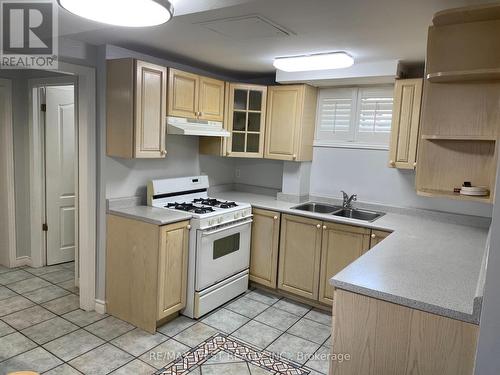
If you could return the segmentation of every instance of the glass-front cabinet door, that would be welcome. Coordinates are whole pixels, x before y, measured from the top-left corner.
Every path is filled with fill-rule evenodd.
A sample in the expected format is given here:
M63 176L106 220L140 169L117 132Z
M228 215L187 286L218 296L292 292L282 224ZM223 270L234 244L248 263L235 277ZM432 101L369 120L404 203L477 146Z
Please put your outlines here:
M267 86L240 84L231 83L229 86L229 97L228 106L227 127L231 134L226 144L226 156L237 157L263 157L263 152L265 128L265 118L266 110L267 90Z

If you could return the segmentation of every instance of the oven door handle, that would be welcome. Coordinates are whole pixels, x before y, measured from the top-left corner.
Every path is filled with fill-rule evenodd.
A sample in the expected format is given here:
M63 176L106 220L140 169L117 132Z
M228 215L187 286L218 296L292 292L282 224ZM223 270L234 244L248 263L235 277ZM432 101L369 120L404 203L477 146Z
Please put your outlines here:
M236 228L247 224L251 224L253 221L253 219L248 219L246 220L233 225L227 226L222 227L222 228L210 231L201 231L202 236L207 236L211 235L230 229Z

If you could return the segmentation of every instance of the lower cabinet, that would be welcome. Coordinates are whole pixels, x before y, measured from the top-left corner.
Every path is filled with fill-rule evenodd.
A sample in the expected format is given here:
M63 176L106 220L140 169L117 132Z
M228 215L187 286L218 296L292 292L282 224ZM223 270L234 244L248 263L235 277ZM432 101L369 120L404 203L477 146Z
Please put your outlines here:
M283 215L281 225L280 251L278 275L278 289L295 294L295 295L315 300L318 298L318 290L320 271L321 246L322 230L322 222L317 220L291 215Z
M253 209L254 221L252 229L252 236L250 270L250 281L274 289L278 289L296 296L315 301L325 305L332 305L334 298L334 289L329 282L332 277L388 236L389 232L349 225L323 221L266 210Z
M250 281L272 288L276 288L277 284L278 254L279 248L279 242L280 222L281 214L277 212L258 209L253 209L252 239L251 244L250 271Z
M333 353L349 353L351 360L338 361L332 356L330 360L330 375L355 375L366 374L399 375L473 375L479 329L477 325L418 310L343 290L337 289L335 293L336 306L333 312L335 327L332 331Z
M107 221L106 293L107 313L130 323L151 333L156 331L157 322L175 314L185 307L186 295L188 249L189 233L189 220L163 226L154 225L141 221L108 214Z
M166 226L160 227L160 241L158 261L158 318L162 319L184 308L186 304L187 273L188 255L188 232L186 222L182 222Z
M366 252L370 247L370 229L339 224L325 222L323 226L320 281L319 290L319 301L326 304L333 304L334 289L329 283L330 278L339 272Z
M390 233L390 232L383 231L377 230L372 230L372 232L370 240L370 248L372 248L385 239Z

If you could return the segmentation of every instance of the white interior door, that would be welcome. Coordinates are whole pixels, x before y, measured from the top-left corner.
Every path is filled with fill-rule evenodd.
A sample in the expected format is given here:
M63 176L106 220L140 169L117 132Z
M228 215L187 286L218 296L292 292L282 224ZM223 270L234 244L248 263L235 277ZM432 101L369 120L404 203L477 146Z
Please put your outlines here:
M46 88L45 139L46 210L47 236L47 264L51 265L75 260L76 237L75 232L75 213L76 195L75 185L76 147L74 101L74 86L53 86Z

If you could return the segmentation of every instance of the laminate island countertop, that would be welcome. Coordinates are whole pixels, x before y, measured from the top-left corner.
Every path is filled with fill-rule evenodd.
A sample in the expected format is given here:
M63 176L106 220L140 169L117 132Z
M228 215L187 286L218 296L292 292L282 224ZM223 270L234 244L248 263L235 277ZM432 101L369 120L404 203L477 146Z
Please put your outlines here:
M486 261L489 219L420 210L387 208L387 214L371 223L324 214L314 213L292 209L299 204L280 201L270 196L241 192L228 191L212 194L216 198L250 203L253 207L277 211L327 221L360 226L392 232L389 236L329 280L334 287L401 305L471 323L478 324L480 316L483 292L484 272ZM384 211L379 205L376 209Z
M108 208L108 214L110 214L132 219L143 221L152 224L160 226L191 219L192 215L188 213L178 212L154 207L138 205L139 206L121 207Z

